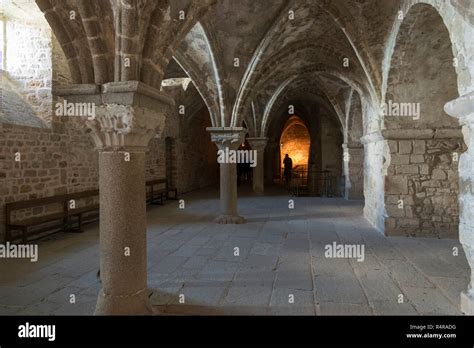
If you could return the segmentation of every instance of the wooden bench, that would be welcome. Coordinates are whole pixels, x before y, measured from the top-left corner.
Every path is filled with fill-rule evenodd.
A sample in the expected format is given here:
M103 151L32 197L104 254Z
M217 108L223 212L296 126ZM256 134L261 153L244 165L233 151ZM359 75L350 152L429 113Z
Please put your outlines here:
M77 208L72 208L71 201L98 196L99 190L91 190L82 192L21 201L9 203L5 204L5 214L6 218L5 227L6 232L5 239L12 242L20 238L25 244L28 237L40 234L47 231L81 231L82 224L84 223L84 215L94 213L98 217L99 204L91 204ZM58 205L57 211L38 216L12 221L12 214L16 211L41 207L47 208L52 205ZM12 232L21 232L20 236L12 235ZM73 224L77 224L77 229L72 228Z
M68 194L67 197L67 201L65 205L66 219L66 230L71 231L75 231L82 232L82 224L88 222L94 221L98 219L99 215L99 204L95 203L76 208L71 208L71 204L70 204L72 200L77 201L82 199L91 198L99 196L99 190L90 190L76 193ZM73 228L74 222L78 225L76 229ZM87 215L87 219L83 218Z
M147 203L152 204L157 204L164 205L164 199L177 199L178 197L177 188L170 188L168 185L168 181L165 177L160 179L151 180L146 182L147 192ZM173 197L170 197L170 192L174 193Z
M167 188L167 179L163 178L164 179L159 179L151 180L146 182L147 192L147 203L152 204L158 204L163 205L164 198L166 198ZM159 199L159 204L158 202Z
M48 223L55 223L43 228L34 231L38 234L53 229L64 229L66 223L65 218L64 210L58 212L47 214L37 217L33 217L21 220L12 221L12 213L19 210L40 207L45 207L56 204L59 205L64 205L65 195L57 196L8 203L5 205L6 223L5 222L6 237L6 241L15 241L18 237L12 235L13 231L21 232L21 238L23 243L26 243L28 233L29 235L30 228Z
M173 187L169 187L167 184L166 190L167 188L166 198L169 199L177 200L178 198L178 193L177 188ZM173 197L171 197L170 198L169 193L172 192L174 193Z
M81 192L35 199L20 201L5 204L5 214L6 218L5 227L6 233L5 240L12 242L20 238L25 244L28 237L40 234L47 231L66 231L81 232L83 223L91 222L98 219L99 215L99 204L95 203L77 207L75 205L78 201L89 198L92 198L99 195L99 190L90 190ZM147 191L146 196L147 203L164 205L164 199L178 199L177 188L169 188L167 179L163 178L146 182ZM46 208L51 205L58 205L57 211L38 216L13 221L12 216L15 211L42 207ZM11 232L20 232L20 236L14 236ZM174 193L173 197L170 197L170 192ZM71 204L74 199L74 204Z

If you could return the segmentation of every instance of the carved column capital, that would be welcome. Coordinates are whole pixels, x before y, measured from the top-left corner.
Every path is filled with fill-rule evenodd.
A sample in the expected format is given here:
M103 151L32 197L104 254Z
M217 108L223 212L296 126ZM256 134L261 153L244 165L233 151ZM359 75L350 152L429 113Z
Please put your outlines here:
M460 156L459 163L459 207L460 213L459 238L462 245L468 262L471 268L471 275L470 284L467 289L461 293L461 312L472 315L474 314L474 212L474 192L472 188L474 181L474 91L472 92L447 103L444 108L445 112L451 116L457 118L462 126L464 141L468 147L467 151Z
M141 107L112 104L106 104L98 107L95 119L85 121L85 125L91 130L90 134L95 144L96 148L102 151L144 151L147 147L149 142L155 135L159 134L163 131L166 118L166 113L162 111L157 111Z
M363 149L363 147L362 143L352 142L342 143L342 147L344 150L357 149Z
M74 115L79 124L88 128L97 149L101 151L145 151L151 139L163 132L166 118L172 115L174 102L168 95L138 81L128 81L124 82L108 83L101 86L83 85L73 85L57 88L52 92L63 99L64 109L70 106L72 109L76 105L84 105L83 109L89 111L89 115Z
M472 128L474 125L474 91L470 93L460 97L445 104L444 109L447 114L453 117L458 118L461 125L470 125Z
M247 138L247 140L252 148L253 149L259 151L263 151L265 148L268 142L268 138L266 137L255 137L253 138Z
M205 129L211 133L211 141L215 143L219 150L224 150L227 148L230 150L237 150L244 140L247 132L246 128L240 127L209 127Z

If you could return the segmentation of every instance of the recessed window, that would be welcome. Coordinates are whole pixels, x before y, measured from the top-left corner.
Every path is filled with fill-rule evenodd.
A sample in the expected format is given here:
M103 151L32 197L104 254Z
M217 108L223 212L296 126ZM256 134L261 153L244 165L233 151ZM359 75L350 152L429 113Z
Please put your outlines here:
M5 59L4 55L5 49L4 51L5 45L5 38L4 23L3 19L1 20L0 21L0 70L3 70L4 68L4 59Z

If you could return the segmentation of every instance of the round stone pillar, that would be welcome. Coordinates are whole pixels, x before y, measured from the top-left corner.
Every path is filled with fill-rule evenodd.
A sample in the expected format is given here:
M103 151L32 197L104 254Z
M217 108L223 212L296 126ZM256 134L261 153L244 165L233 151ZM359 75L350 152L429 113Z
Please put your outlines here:
M363 161L364 159L364 150L362 144L354 143L342 143L343 151L343 167L345 179L345 192L342 192L346 200L364 200L364 189L363 185L364 177L363 169L364 165Z
M464 141L468 148L459 158L459 202L460 214L459 237L471 269L471 275L470 282L467 289L461 293L461 298L460 309L464 314L474 315L474 91L469 94L462 96L457 99L450 102L445 105L445 111L450 115L457 118L462 126Z
M152 313L148 302L147 273L145 173L145 150L138 152L127 152L125 148L124 151L99 151L100 222L100 265L102 286L96 308L96 314L141 314Z
M253 176L252 181L253 191L258 194L263 194L264 190L264 151L269 138L264 137L260 138L247 138L248 141L252 149L256 151L256 160L255 167L253 167Z
M236 163L228 163L224 162L220 164L220 203L221 213L214 221L221 224L237 224L244 223L245 219L237 214L237 170ZM246 131L243 127L210 127L206 129L211 133L211 139L216 145L219 151L223 151L224 153L237 150L244 139Z
M275 168L278 164L278 160L275 159L275 156L278 155L279 147L279 143L275 142L268 142L265 151L264 159L265 163L264 169L267 171L263 174L266 180L266 183L271 185L274 184L276 176L277 176L277 172Z
M54 94L65 99L70 103L88 103L93 113L86 118L76 117L79 122L89 129L99 155L100 237L100 276L102 283L96 306L95 315L140 315L152 313L147 284L146 210L145 161L145 154L149 141L163 130L167 114L172 112L170 107L174 104L173 100L165 94L138 81L108 83L101 86L89 85L74 85L56 89Z
M237 209L237 179L236 164L220 163L220 206L222 215L217 218L216 222L223 223L237 223L244 222L242 217L238 216Z

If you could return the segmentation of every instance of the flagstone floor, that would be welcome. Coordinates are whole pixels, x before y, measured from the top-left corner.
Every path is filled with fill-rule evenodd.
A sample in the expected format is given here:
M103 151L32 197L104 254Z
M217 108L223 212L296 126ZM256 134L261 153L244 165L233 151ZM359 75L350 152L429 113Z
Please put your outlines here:
M180 197L185 200L185 209L178 209L178 202L170 201L164 206L151 206L148 212L148 278L154 312L158 314L343 315L400 315L459 314L459 293L467 287L470 270L459 241L417 238L385 237L372 228L362 216L362 202L350 202L337 198L292 198L296 204L293 210L288 208L289 197L282 192L271 190L270 195L258 197L245 192L239 196L239 211L248 221L242 225L219 225L212 223L219 207L218 190L203 190ZM83 234L58 234L39 242L39 260L35 264L27 260L0 259L0 315L93 315L96 298L100 285L97 275L99 262L98 247L98 224L88 226ZM364 260L325 257L325 246L334 242L341 244L364 245ZM453 248L457 248L459 256L453 255Z

